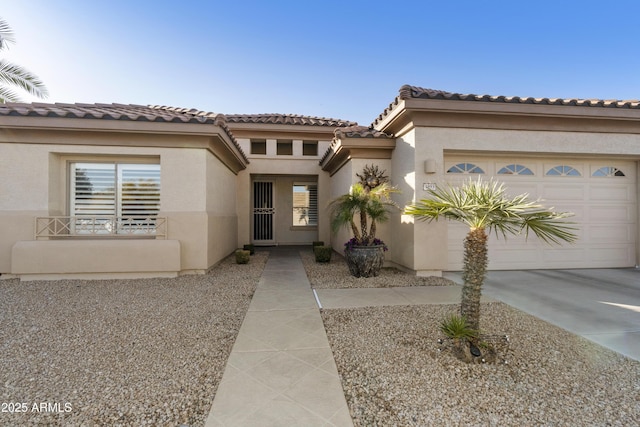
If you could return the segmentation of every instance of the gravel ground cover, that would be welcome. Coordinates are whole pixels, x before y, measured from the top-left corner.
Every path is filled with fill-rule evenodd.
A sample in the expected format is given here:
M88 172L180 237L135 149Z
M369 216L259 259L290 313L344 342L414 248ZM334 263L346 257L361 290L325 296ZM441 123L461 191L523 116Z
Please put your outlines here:
M459 305L433 305L322 310L322 316L338 368L349 407L356 426L598 426L621 426L640 425L640 362L625 357L502 303L483 303L481 325L485 334L509 337L508 349L498 354L499 364L466 364L455 358L438 340L443 338L438 325L449 313L458 312ZM300 252L312 286L320 288L411 286L453 284L446 280L439 281L423 280L396 270L385 270L378 278L358 279L350 276L343 258L334 252L330 265L316 264L310 250Z
M383 268L378 277L366 278L358 278L354 277L350 274L344 257L340 254L334 251L330 263L316 263L314 255L311 248L300 249L300 254L305 270L313 288L320 289L363 288L381 288L407 286L448 286L456 284L448 279L440 277L419 277L402 271L395 268Z
M46 282L20 282L15 279L0 281L0 426L43 425L108 425L113 426L204 425L227 360L267 259L268 252L256 252L249 265L236 265L233 257L227 258L206 275L192 275L169 279L122 280L98 281L66 280Z
M501 303L482 304L482 328L488 333L509 335L509 349L505 355L507 363L487 364L465 364L446 351L439 352L439 322L450 312L456 312L460 306L413 306L323 310L322 316L336 361L355 426L623 426L640 425L640 363Z

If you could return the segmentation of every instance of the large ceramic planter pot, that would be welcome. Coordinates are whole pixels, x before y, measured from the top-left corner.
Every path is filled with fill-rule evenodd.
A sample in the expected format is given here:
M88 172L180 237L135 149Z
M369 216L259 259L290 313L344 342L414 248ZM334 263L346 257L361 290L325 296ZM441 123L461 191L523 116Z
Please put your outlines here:
M351 249L345 250L345 258L351 274L356 277L373 277L378 275L383 265L384 259L384 245L377 245L375 246L352 246Z

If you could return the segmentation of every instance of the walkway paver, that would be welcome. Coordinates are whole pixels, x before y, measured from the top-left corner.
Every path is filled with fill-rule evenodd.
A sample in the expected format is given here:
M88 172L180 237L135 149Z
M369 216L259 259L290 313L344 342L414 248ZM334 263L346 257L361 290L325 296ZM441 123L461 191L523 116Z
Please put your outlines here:
M279 249L272 251L234 345L206 423L206 427L221 426L353 426L340 380L315 298L306 275L297 249Z

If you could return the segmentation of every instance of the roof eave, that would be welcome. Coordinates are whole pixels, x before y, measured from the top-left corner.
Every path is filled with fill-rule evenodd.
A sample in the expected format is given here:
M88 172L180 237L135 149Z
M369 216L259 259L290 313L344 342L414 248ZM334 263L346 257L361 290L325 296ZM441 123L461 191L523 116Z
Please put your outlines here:
M329 172L331 176L341 169L349 160L361 158L364 159L390 159L392 152L395 148L396 142L394 138L357 137L335 138L329 149L322 158L319 163L323 170Z
M129 134L166 136L173 135L183 135L187 137L205 138L209 141L207 149L224 163L231 170L236 174L247 167L249 161L235 140L234 136L226 127L223 122L217 124L205 123L128 120L114 120L79 118L52 117L14 116L0 116L0 142L29 142L36 143L40 138L32 136L52 131L73 134L80 132L93 132L105 135L114 134ZM99 144L88 140L83 143L89 145L100 145L105 143L104 137ZM22 133L27 132L30 136L20 137L15 131ZM184 145L194 144L185 141ZM157 146L166 146L159 142ZM113 145L117 145L118 141L114 141ZM71 141L67 143L77 143Z

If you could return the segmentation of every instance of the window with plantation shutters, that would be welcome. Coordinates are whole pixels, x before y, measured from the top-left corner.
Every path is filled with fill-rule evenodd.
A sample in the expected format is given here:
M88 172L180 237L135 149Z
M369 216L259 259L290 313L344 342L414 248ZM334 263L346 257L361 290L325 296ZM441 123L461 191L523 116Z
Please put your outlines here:
M293 226L317 226L318 222L317 193L317 184L313 183L293 183Z
M116 216L116 164L101 164L73 163L71 166L71 216L87 215L98 216Z
M150 227L158 214L160 206L160 166L156 164L104 163L92 163L79 162L71 164L71 200L70 215L81 219L83 216L104 217L105 233L117 233L121 230L146 224ZM118 218L115 222L107 217Z

